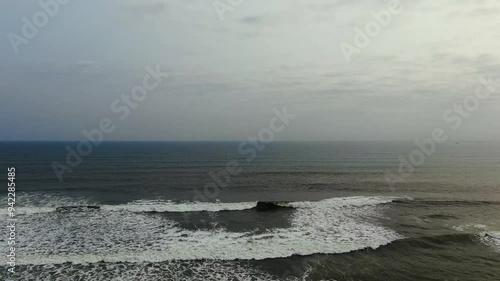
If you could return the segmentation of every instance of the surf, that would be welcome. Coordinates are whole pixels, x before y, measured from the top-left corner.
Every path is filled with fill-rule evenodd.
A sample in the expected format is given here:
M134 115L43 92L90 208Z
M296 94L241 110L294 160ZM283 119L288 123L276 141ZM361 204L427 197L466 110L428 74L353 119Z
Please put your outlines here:
M272 258L283 258L295 255L330 254L344 253L367 248L377 248L403 237L393 230L373 222L373 216L382 216L381 209L387 203L392 202L393 197L342 197L315 201L293 202L282 202L276 203L293 209L290 226L286 228L273 228L263 232L254 231L232 232L222 228L210 230L191 230L183 228L167 216L158 216L144 211L158 210L180 212L193 212L206 211L217 212L256 208L258 202L228 203L182 203L145 201L113 206L103 205L98 208L86 210L69 208L69 213L53 212L27 215L22 219L20 225L22 233L26 233L23 256L20 260L22 264L93 263L101 261L110 262L158 262L174 260L260 260ZM57 230L50 227L55 219L60 224ZM92 225L87 225L87 221L93 221Z

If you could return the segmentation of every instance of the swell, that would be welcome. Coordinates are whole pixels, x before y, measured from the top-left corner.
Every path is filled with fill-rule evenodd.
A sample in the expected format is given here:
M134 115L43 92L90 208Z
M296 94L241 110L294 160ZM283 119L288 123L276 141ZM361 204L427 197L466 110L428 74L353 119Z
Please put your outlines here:
M494 248L500 251L500 232L483 232L475 234L470 233L448 234L432 236L426 236L410 238L401 238L380 246L381 247L368 247L359 249L344 253L326 254L329 255L348 255L363 252L368 250L376 252L379 251L391 250L398 251L406 250L413 251L416 249L443 249L458 245L479 245L483 244ZM289 257L297 257L301 255L293 255ZM322 253L316 253L315 255Z
M478 245L485 244L488 246L492 246L486 241L500 243L500 233L496 232L483 232L481 233L460 233L431 236L425 236L413 238L406 238L394 241L379 248L380 250L388 248L393 248L399 250L411 250L416 248L437 249L449 249L455 245Z
M479 235L475 234L460 233L458 234L449 234L433 236L427 236L415 238L410 238L399 241L394 242L393 244L398 247L403 248L415 247L415 246L427 248L440 248L448 246L451 244L477 244L479 241Z
M496 205L500 206L500 202L498 201L486 201L464 200L423 200L417 199L411 200L397 199L392 202L396 204L420 205L445 206L471 206L492 205Z

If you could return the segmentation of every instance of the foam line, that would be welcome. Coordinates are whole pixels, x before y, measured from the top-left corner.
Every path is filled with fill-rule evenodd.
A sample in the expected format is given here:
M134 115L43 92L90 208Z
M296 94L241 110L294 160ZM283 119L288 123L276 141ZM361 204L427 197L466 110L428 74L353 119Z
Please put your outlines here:
M213 203L207 202L196 202L178 203L169 201L155 200L138 200L126 204L114 205L98 205L101 210L108 211L150 212L198 212L205 211L209 212L228 211L234 211L250 209L256 207L257 202L220 203L222 202ZM343 197L339 198L335 198L319 201L311 201L284 203L281 205L296 208L311 208L323 204L343 206L345 205L356 206L372 205L388 203L402 198L390 197ZM60 207L66 207L85 206L88 204L78 205L73 202L65 203L57 205L60 201L54 201L48 206L22 207L16 208L18 215L27 215L54 212ZM62 202L68 202L66 199Z
M296 208L292 216L291 227L271 229L264 233L258 232L230 232L224 229L208 230L190 230L182 228L176 223L163 216L154 216L147 213L124 211L98 211L78 212L61 214L57 212L30 215L19 221L19 233L23 233L23 242L19 251L20 255L18 260L20 264L41 264L70 262L79 264L92 263L103 260L110 262L158 262L174 260L244 260L288 257L294 255L329 254L344 253L357 250L382 246L402 237L392 230L374 223L373 216L380 216L381 204L391 202L392 198L378 197L349 197L328 199L316 202L300 202L292 203ZM193 210L193 206L187 204L189 210Z

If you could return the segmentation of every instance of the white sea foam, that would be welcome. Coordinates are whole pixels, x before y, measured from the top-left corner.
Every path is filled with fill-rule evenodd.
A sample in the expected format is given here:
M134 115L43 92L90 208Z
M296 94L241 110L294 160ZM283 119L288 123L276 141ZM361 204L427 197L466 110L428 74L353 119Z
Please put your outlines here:
M483 231L479 234L480 241L485 244L500 252L500 232L490 231L489 232L489 227L483 224L465 224L461 225L452 227L453 229L461 232L468 231L475 231L479 230Z
M481 235L481 241L487 245L500 252L500 232L483 232Z
M143 212L149 212L153 211L158 212L189 212L204 211L213 212L231 210L231 211L250 209L256 207L257 202L226 203L193 202L187 203L177 203L166 201L135 201L131 203L119 205L105 205L100 208L109 211L120 211Z
M240 280L273 281L281 280L286 281L305 281L310 273L306 270L301 277L289 276L287 273L282 276L274 276L254 265L239 261L226 261L204 260L202 261L171 261L159 263L93 263L75 266L67 263L63 264L35 265L21 266L18 271L19 276L19 280L49 280L64 281L69 280L116 281L142 281L151 280L174 281L229 281Z
M458 226L454 226L452 227L454 230L462 232L467 231L468 231L487 230L488 228L489 227L483 224L477 224L472 223L468 224L463 224Z
M99 211L60 213L43 213L26 216L18 223L18 233L23 233L18 260L19 264L55 264L69 262L78 264L93 263L100 261L113 262L159 262L175 260L239 260L275 258L299 255L344 253L369 247L376 248L401 238L395 231L379 225L372 221L374 216L380 216L380 204L389 202L395 198L377 197L351 197L329 199L316 202L297 202L289 204L295 208L290 227L270 229L265 233L253 231L247 232L230 232L224 229L210 230L189 230L181 227L166 216L160 216L139 212L132 212L142 205L157 208L158 202L152 204L141 202L128 205L121 210L103 208ZM184 204L177 208L178 211L238 209L254 206L256 202L248 203L202 203ZM163 202L161 206L171 206Z
M249 209L256 207L257 202L225 203L194 202L184 203L178 203L166 201L155 201L130 202L126 204L114 205L98 205L102 211L118 211L141 212L193 212L206 211L210 212L227 211L233 211ZM87 204L76 204L71 202L68 204L61 204L57 206L22 207L15 208L18 215L27 215L45 213L55 212L58 207L70 207L87 206Z
M58 206L59 207L78 206L95 205L95 202L90 202L87 198L81 197L68 197L60 194L42 193L27 193L21 192L17 194L16 199L17 204L15 209L17 215L29 215L34 214L55 212Z
M124 204L114 205L101 205L89 203L83 200L79 201L62 198L52 199L46 206L23 207L16 208L17 215L28 215L33 214L55 212L58 207L75 207L80 206L95 205L99 206L101 210L108 211L152 212L198 212L205 211L209 212L228 211L234 211L250 209L256 207L257 202L241 202L233 203L211 202L177 202L158 200L138 200ZM281 206L297 208L305 208L318 207L322 204L327 204L330 206L336 205L337 207L348 206L354 207L358 206L382 204L391 202L396 199L401 199L394 197L342 197L319 201L310 201L300 202L280 203Z
M96 204L85 197L69 197L59 193L20 192L16 194L16 202L18 207L53 207L64 206L87 205Z
M327 207L332 208L351 207L372 206L391 202L397 199L402 199L397 197L381 197L383 196L375 197L365 197L360 196L356 197L342 197L326 199L327 200L315 201L292 202L285 205L296 208L316 208Z

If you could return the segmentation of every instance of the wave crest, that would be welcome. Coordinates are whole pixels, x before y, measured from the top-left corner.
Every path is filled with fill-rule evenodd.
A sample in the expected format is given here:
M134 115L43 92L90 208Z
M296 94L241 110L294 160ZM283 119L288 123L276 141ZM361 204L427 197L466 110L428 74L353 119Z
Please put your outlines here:
M315 202L300 202L288 203L295 208L291 218L290 227L269 229L265 232L252 231L244 232L231 232L224 229L210 230L187 230L165 216L157 216L145 213L143 208L151 208L151 204L123 205L120 210L104 210L109 207L101 206L101 211L74 212L70 215L57 213L36 214L24 217L20 222L18 232L25 234L23 246L19 251L23 256L18 258L21 264L74 263L92 263L100 261L113 262L159 262L173 260L256 260L287 257L295 255L328 254L344 253L367 248L377 248L402 237L394 231L373 222L373 217L381 215L379 208L381 204L391 202L392 198L376 197L347 197L327 199ZM240 209L256 206L256 201L246 203L205 203L183 204L181 210L197 211L217 206L216 210L232 208ZM160 205L178 208L174 203L161 203ZM58 223L58 228L51 227L55 219Z
M259 202L237 202L233 203L221 202L177 202L161 200L137 200L126 204L112 205L103 205L93 204L89 205L87 202L80 204L72 202L68 203L58 204L58 201L52 202L47 206L21 207L16 208L18 215L25 215L47 213L59 211L82 211L82 209L99 209L105 211L126 211L138 213L143 212L201 212L238 211L256 208ZM304 208L312 208L327 205L331 207L356 206L363 206L390 203L396 200L404 200L396 197L360 197L346 197L332 198L319 201L287 202L272 201L265 203L271 203L281 207Z

